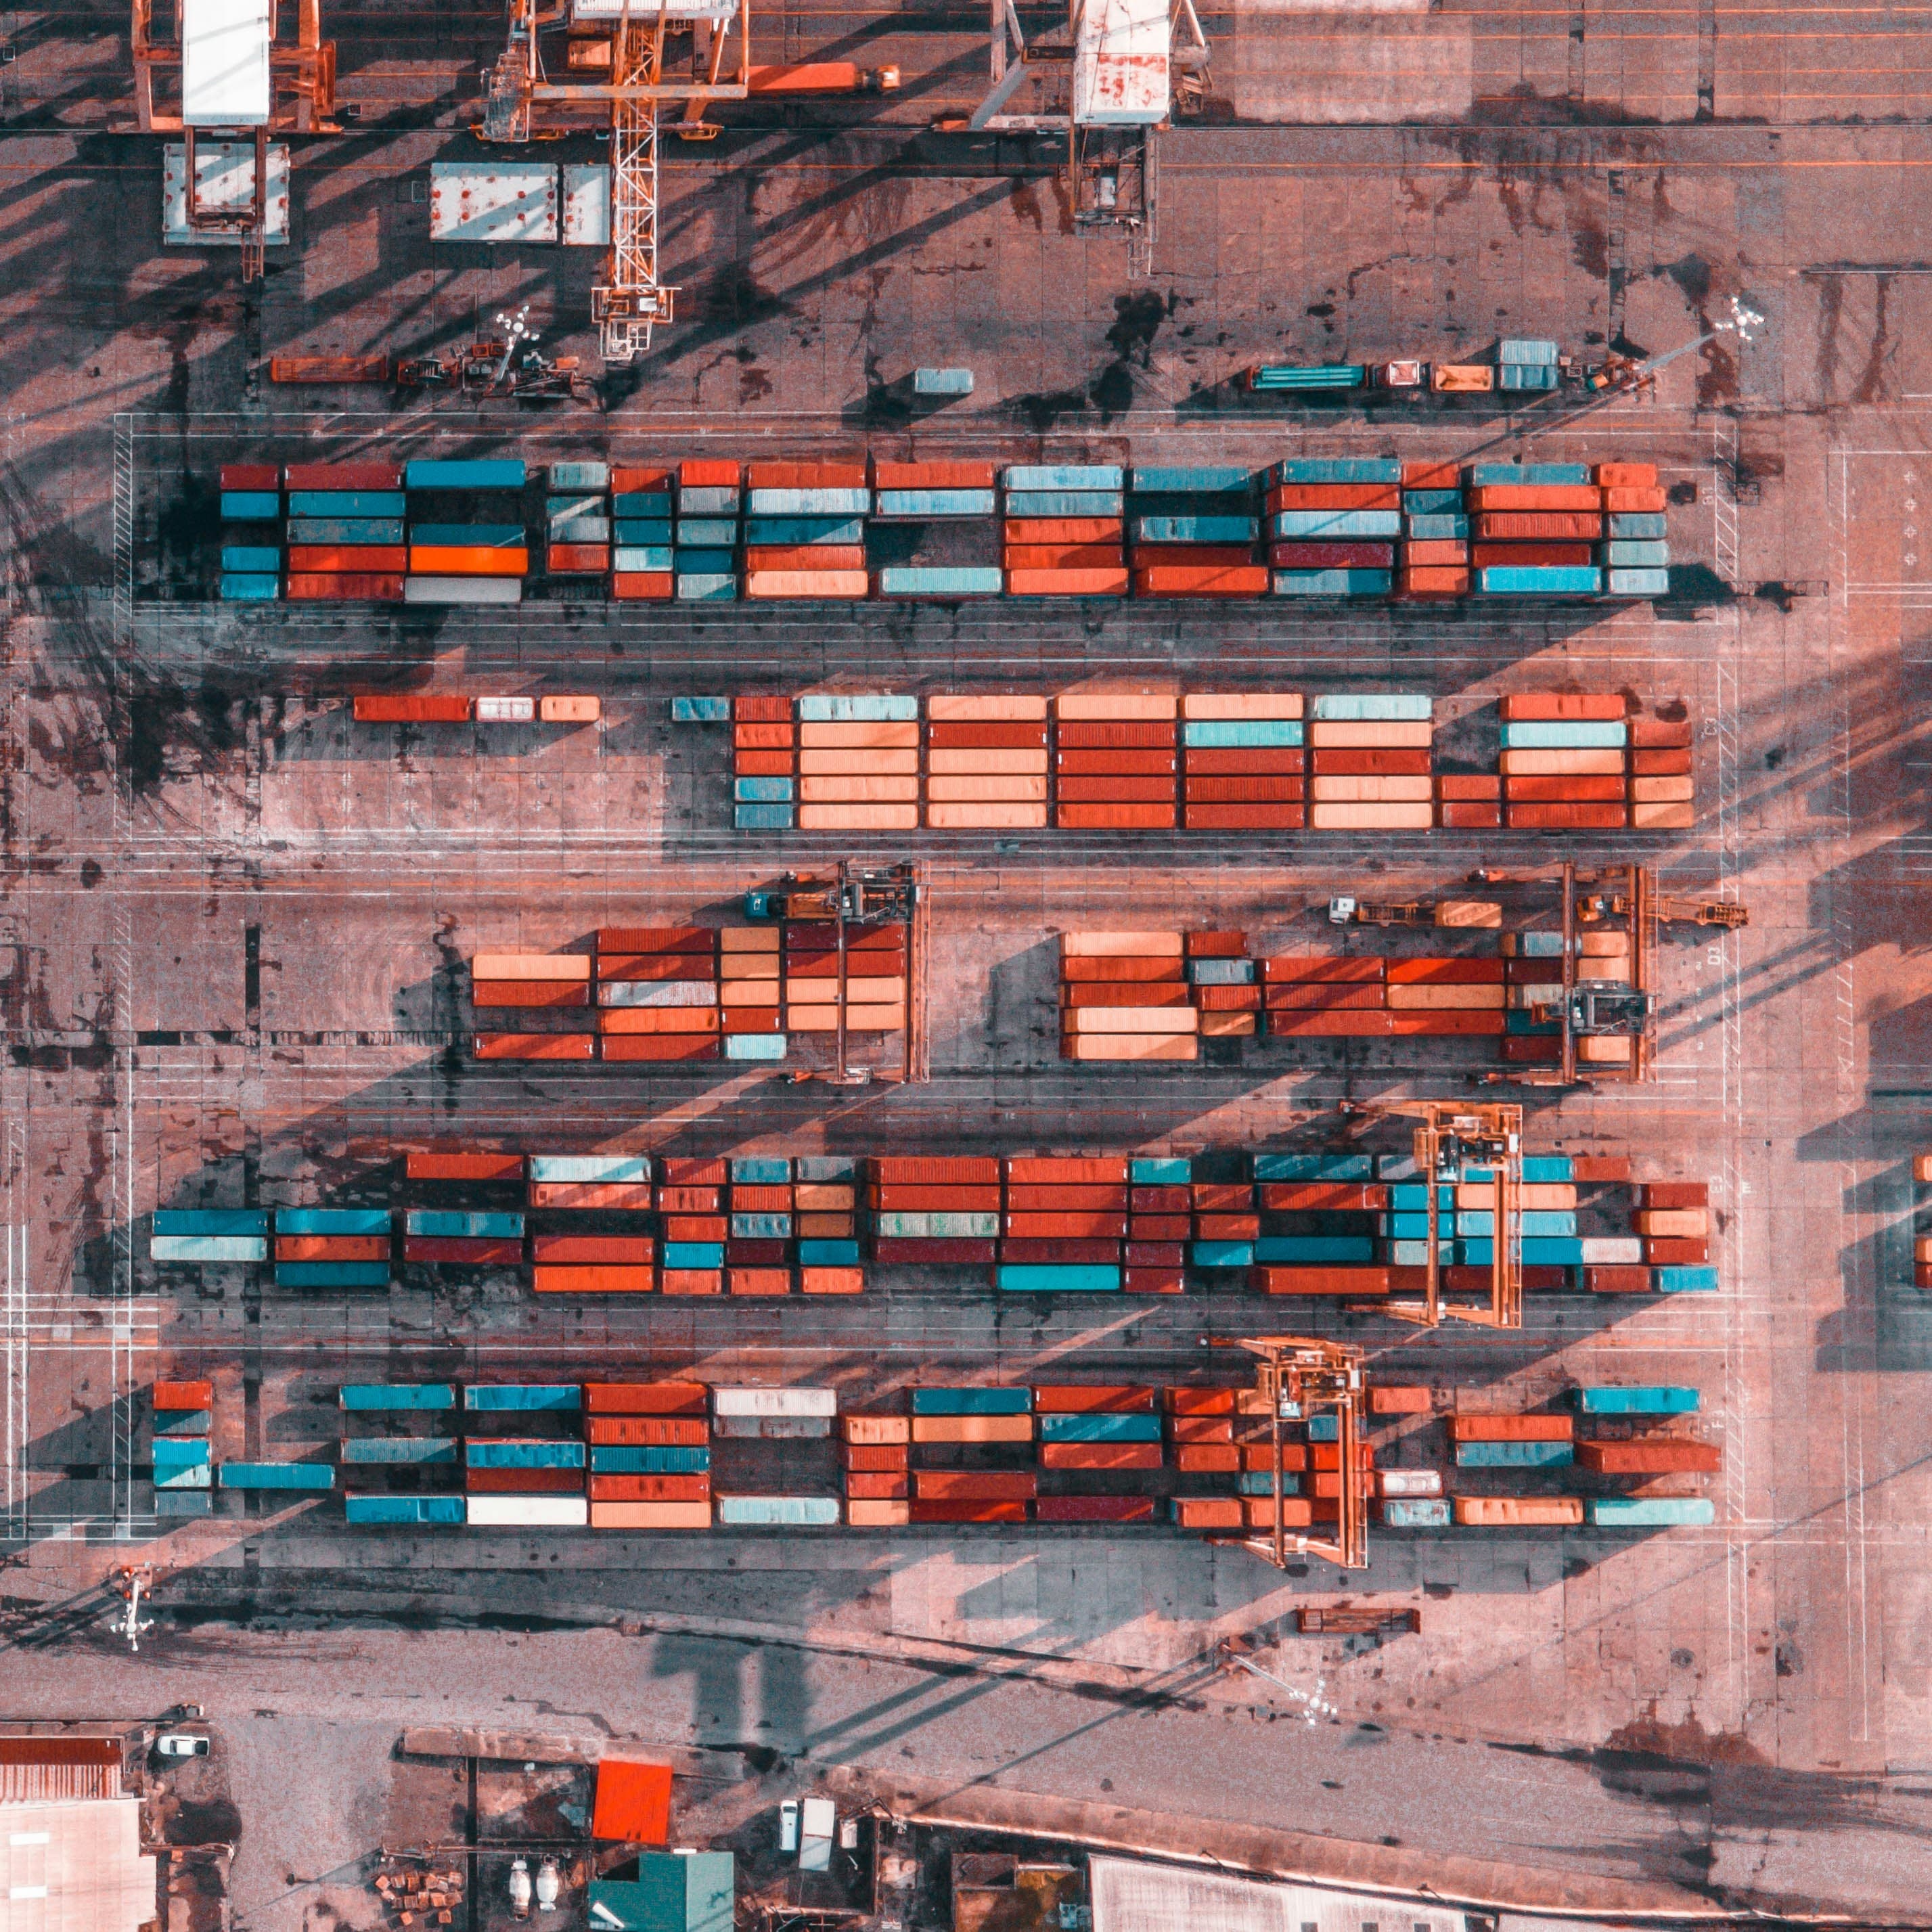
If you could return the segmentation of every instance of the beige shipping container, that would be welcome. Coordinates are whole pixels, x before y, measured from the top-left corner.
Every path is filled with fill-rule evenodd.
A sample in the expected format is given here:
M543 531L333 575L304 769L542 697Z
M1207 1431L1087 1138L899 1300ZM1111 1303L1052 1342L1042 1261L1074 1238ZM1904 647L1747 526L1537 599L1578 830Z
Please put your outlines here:
M1632 1041L1626 1036L1584 1036L1575 1040L1576 1058L1580 1063L1605 1065L1629 1064L1632 1056Z
M1198 1030L1198 1016L1195 1009L1186 1006L1159 1007L1066 1007L1061 1010L1063 1030L1071 1034L1192 1034Z
M960 694L936 694L926 700L927 716L932 720L944 722L1023 722L1043 720L1047 716L1048 700L1042 695L971 695Z
M1390 983L1384 989L1385 1005L1391 1010L1500 1010L1504 1008L1506 989L1502 984L1491 985L1450 982L1435 984Z
M913 1443L951 1443L1031 1442L1034 1438L1034 1420L1030 1414L996 1415L915 1416L910 1418L910 1438Z
M1632 802L1629 812L1633 828L1656 830L1693 829L1695 820L1694 806L1687 802Z
M890 1446L908 1443L910 1439L910 1418L903 1415L872 1415L847 1414L839 1418L841 1434L846 1442L862 1446Z
M767 952L776 954L782 950L782 929L776 924L764 926L725 927L720 930L720 945L722 950L734 952Z
M1501 929L1502 908L1498 902L1472 901L1442 901L1436 907L1433 922L1438 928Z
M920 810L916 804L800 804L796 818L800 829L835 831L897 831L917 829Z
M745 577L743 594L748 599L839 599L861 600L868 596L871 586L868 572L862 569L849 571L752 570Z
M1456 1522L1467 1526L1565 1526L1580 1524L1584 1520L1584 1504L1581 1497L1540 1496L1516 1498L1462 1496L1454 1499Z
M1576 1207L1577 1189L1568 1184L1520 1184L1517 1191L1517 1207L1524 1210L1572 1210ZM1493 1210L1496 1203L1493 1184L1461 1184L1456 1188L1455 1205L1458 1210Z
M1192 1034L1145 1034L1123 1035L1070 1034L1063 1036L1062 1056L1080 1061L1191 1061L1198 1059L1198 1039Z
M1633 776L1629 782L1628 796L1633 803L1687 803L1694 800L1694 780L1690 775L1678 776Z
M1586 931L1577 934L1576 950L1580 957L1592 958L1627 956L1630 950L1630 936L1626 930Z
M898 1527L909 1524L910 1503L906 1500L850 1498L845 1502L846 1523L851 1527Z
M1912 1177L1915 1182L1922 1184L1932 1184L1932 1154L1920 1154L1914 1157L1912 1166Z
M729 951L720 954L718 978L722 981L776 980L780 975L781 968L779 953Z
M1016 802L1044 803L1047 796L1047 779L1043 776L928 776L927 795L932 802Z
M1625 983L1630 980L1631 962L1628 954L1617 957L1580 959L1576 962L1575 979L1578 983L1592 982Z
M1914 1239L1914 1262L1920 1264L1932 1263L1932 1237L1918 1236Z
M851 1184L798 1183L794 1190L794 1204L798 1211L828 1213L851 1212L856 1204L856 1188Z
M1304 716L1304 700L1300 693L1263 692L1260 693L1191 693L1181 698L1180 716L1190 720L1267 721L1297 719Z
M1432 826L1434 814L1432 803L1362 803L1318 802L1310 806L1310 826L1313 830L1428 830Z
M831 774L916 775L920 768L918 749L825 748L802 752L799 755L797 769L801 776Z
M587 955L484 952L474 956L470 963L472 980L481 981L588 982L591 975L591 960Z
M769 1007L778 1004L778 977L775 973L768 977L757 979L731 979L720 982L720 1004L724 1006Z
M1199 1032L1203 1037L1252 1036L1257 1033L1257 1016L1252 1012L1207 1012L1199 1014Z
M799 779L800 804L878 802L917 802L920 782L916 776L820 776Z
M798 743L802 748L916 748L920 742L920 726L916 720L896 721L806 722L797 725Z
M926 768L932 775L1043 774L1048 770L1048 754L1045 749L982 748L951 748L941 747L928 749Z
M1184 935L1179 932L1134 931L1093 931L1064 932L1060 936L1061 956L1180 958L1184 953Z
M902 1030L904 1022L904 1006L851 1005L846 1009L845 1027L848 1032L891 1031ZM803 1033L836 1031L838 1006L834 1005L800 1006L788 1005L787 1010L788 1030Z
M1316 802L1427 802L1433 799L1433 781L1428 775L1367 776L1316 776L1312 778L1311 796Z
M1045 829L1048 813L1046 806L997 802L963 803L934 802L928 806L928 824L934 829Z
M1657 1209L1639 1210L1634 1216L1635 1231L1640 1234L1658 1238L1700 1239L1708 1238L1709 1229L1708 1209L1700 1208L1670 1210Z
M1372 721L1327 720L1317 718L1308 725L1308 743L1316 748L1426 748L1432 744L1433 724L1429 720L1388 720Z
M1624 754L1621 749L1600 748L1504 749L1499 754L1499 770L1504 776L1622 776L1624 770Z
M1174 693L1120 691L1072 691L1059 694L1054 700L1055 714L1060 719L1104 722L1173 720L1178 715L1178 699Z
M590 1502L588 1507L589 1527L593 1530L639 1531L674 1529L709 1529L712 1523L712 1504L708 1501L670 1502Z

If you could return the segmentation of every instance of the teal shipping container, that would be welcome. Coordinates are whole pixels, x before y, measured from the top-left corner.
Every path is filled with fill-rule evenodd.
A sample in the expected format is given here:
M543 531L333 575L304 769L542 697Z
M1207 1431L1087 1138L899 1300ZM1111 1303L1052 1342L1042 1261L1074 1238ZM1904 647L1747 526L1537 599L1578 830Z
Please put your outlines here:
M1612 539L1662 540L1667 536L1667 518L1665 512L1612 512L1607 517L1607 536Z
M1458 513L1442 512L1407 515L1406 518L1406 534L1412 540L1467 540L1471 534L1468 517Z
M1123 1286L1120 1268L1102 1264L1002 1264L997 1268L997 1286L1000 1291L1022 1293L1119 1292Z
M858 517L754 517L746 520L745 540L748 546L822 547L849 547L864 543L864 520Z
M676 524L674 540L679 548L689 549L722 548L728 552L735 548L738 538L738 524L734 518L680 518Z
M678 494L678 506L682 514L719 515L737 512L741 494L735 484L680 487Z
M872 491L865 488L754 488L749 492L747 508L750 518L796 518L863 517L872 508Z
M1665 568L1670 562L1670 545L1662 540L1636 540L1615 538L1600 547L1599 561L1613 568Z
M554 490L606 490L609 484L609 468L605 461L586 460L552 463L548 470L548 486Z
M1328 597L1378 596L1390 594L1394 576L1389 570L1376 568L1335 568L1329 569L1290 569L1273 573L1272 593L1280 596Z
M412 523L409 538L412 545L513 550L527 548L527 534L521 524L477 524Z
M1254 1264L1258 1251L1255 1243L1241 1240L1213 1240L1195 1241L1190 1246L1190 1264L1199 1269L1246 1268Z
M1696 1388L1681 1385L1584 1385L1574 1390L1580 1412L1592 1414L1681 1414L1697 1413L1700 1406L1700 1393Z
M1400 484L1402 464L1395 458L1320 458L1282 460L1274 467L1270 480L1282 484Z
M403 492L373 491L322 491L292 492L288 502L291 517L395 519L405 515L405 498Z
M736 601L739 592L736 576L728 571L687 572L681 562L675 583L676 599L682 602L712 602Z
M1000 478L1006 491L1028 493L1064 491L1086 492L1120 492L1124 487L1124 471L1118 466L1037 466L1012 465L1006 467Z
M794 712L800 722L910 722L919 717L919 700L915 695L886 693L846 694L806 693L797 698Z
M286 526L286 540L292 544L341 545L401 545L404 541L404 522L400 516L392 518L291 518Z
M470 1413L530 1412L574 1412L581 1407L581 1394L580 1384L470 1384L464 1388L464 1408Z
M542 1440L479 1439L471 1438L464 1443L464 1458L466 1466L473 1468L508 1469L581 1469L585 1466L586 1446L583 1442Z
M224 573L276 574L280 568L281 554L278 548L238 545L224 546L221 551L221 569Z
M1374 1242L1368 1236L1263 1236L1254 1244L1254 1259L1261 1264L1281 1265L1366 1263L1374 1260Z
M1130 1162L1130 1183L1135 1186L1177 1185L1190 1183L1192 1174L1192 1161L1187 1157L1151 1156L1136 1158Z
M1213 515L1160 516L1148 515L1136 519L1135 532L1137 542L1150 544L1248 544L1254 542L1258 528L1255 518Z
M1454 1458L1459 1466L1477 1468L1540 1468L1568 1466L1574 1462L1574 1444L1567 1442L1538 1441L1478 1442L1456 1444Z
M1714 1265L1673 1264L1652 1268L1652 1286L1658 1293L1715 1292L1718 1287L1718 1270Z
M923 520L962 518L990 518L995 514L995 494L991 489L925 490L884 490L879 493L875 514L881 520Z
M1120 494L1096 491L1048 490L1015 493L1010 490L1005 500L1005 514L1010 518L1120 518L1124 513L1124 497Z
M710 1467L710 1450L706 1447L668 1445L599 1445L591 1448L590 1466L592 1474L707 1474Z
M226 1208L191 1210L158 1209L152 1216L152 1232L154 1235L266 1236L270 1228L269 1210L257 1208Z
M793 1218L790 1214L766 1212L734 1213L730 1217L730 1236L734 1240L788 1240L793 1233Z
M340 1446L339 1462L344 1466L424 1466L453 1465L458 1461L458 1442L455 1438L395 1436L344 1438Z
M465 1520L464 1497L459 1496L350 1496L344 1498L345 1520L350 1524L362 1526L460 1526Z
M1274 1493L1275 1478L1273 1470L1254 1470L1241 1472L1238 1477L1238 1493L1245 1496L1269 1496ZM1298 1474L1285 1472L1281 1478L1281 1492L1285 1497L1301 1494L1301 1478Z
M339 1406L345 1411L371 1412L432 1412L453 1410L458 1404L454 1384L438 1383L424 1384L343 1384L338 1391Z
M782 1034L731 1034L724 1036L724 1058L729 1061L751 1062L775 1062L784 1060L788 1051L787 1036Z
M1588 487L1593 482L1589 465L1580 464L1476 464L1471 466L1469 481L1472 487ZM1554 361L1554 344L1549 344L1552 355L1523 359L1536 362Z
M283 1490L305 1491L326 1491L334 1487L335 1471L332 1465L281 1463L225 1462L220 1469L220 1487L236 1490Z
M1278 510L1269 518L1272 536L1281 539L1391 538L1402 533L1402 518L1400 511L1342 508Z
M652 1157L647 1154L572 1156L531 1155L528 1159L529 1179L534 1183L597 1184L648 1182L652 1177Z
M281 1262L276 1264L274 1277L278 1286L304 1288L386 1287L390 1278L390 1264L383 1261Z
M526 482L526 466L521 459L442 460L415 459L406 464L404 482L408 490L466 490L485 489L523 489Z
M221 494L220 512L224 521L254 521L275 520L281 513L280 495L276 491L225 491Z
M668 491L638 491L616 494L611 500L612 515L620 519L644 519L655 521L670 520L673 513L672 499Z
M1600 590L1600 573L1592 566L1490 566L1483 567L1478 572L1478 589L1490 594L1538 595L1596 595Z
M1403 490L1401 500L1403 512L1411 517L1445 514L1460 516L1462 506L1462 493L1456 488L1430 488Z
M788 803L739 803L734 806L734 829L752 830L792 830L794 820L794 808Z
M1520 1179L1526 1184L1569 1184L1575 1180L1574 1160L1568 1156L1523 1156L1520 1162ZM1560 934L1554 935L1559 941L1558 954L1560 957Z
M998 595L1004 590L1005 574L998 566L897 566L883 568L878 574L878 592L880 596L947 598Z
M524 1231L524 1216L519 1211L466 1211L412 1209L406 1215L406 1232L410 1235L505 1240L521 1238Z
M1669 570L1658 568L1612 568L1608 572L1607 592L1610 596L1648 598L1667 596L1670 590Z
M1367 375L1366 365L1280 365L1264 364L1251 371L1249 386L1252 392L1321 392L1354 389L1366 386Z
M670 572L674 568L673 553L667 538L662 545L647 545L633 538L620 525L618 535L618 544L612 555L613 571L629 574L663 574Z
M730 1163L730 1176L734 1184L766 1186L788 1185L793 1180L792 1163L788 1157L765 1156L732 1156Z
M158 1488L154 1496L154 1514L159 1518L178 1519L208 1516L212 1514L212 1496L206 1490L179 1490Z
M1426 694L1408 693L1325 694L1315 698L1313 715L1318 722L1428 722L1432 718L1432 699Z
M1157 1442L1162 1439L1162 1420L1157 1414L1054 1413L1041 1415L1039 1424L1040 1440L1048 1442L1090 1443Z
M334 1236L388 1235L391 1228L391 1213L387 1208L285 1208L275 1210L275 1231L280 1235Z
M1374 1177L1373 1163L1370 1154L1256 1154L1253 1158L1253 1176L1258 1181L1369 1181Z
M662 1245L662 1264L667 1269L680 1270L714 1270L723 1268L724 1250L723 1243L686 1242L666 1242Z
M1246 493L1252 485L1252 473L1245 469L1234 466L1136 466L1130 472L1129 487L1136 494L1149 495L1204 494L1228 495Z
M801 1239L798 1245L798 1259L800 1267L856 1267L861 1258L859 1244L854 1239Z
M997 1386L967 1387L915 1386L911 1390L911 1412L914 1416L1020 1414L1031 1413L1033 1400L1030 1387Z
M731 700L727 696L698 696L674 698L671 701L671 718L674 723L730 723L732 717Z
M1393 1528L1434 1528L1450 1527L1452 1521L1451 1504L1448 1498L1390 1498L1382 1500L1379 1519L1384 1527Z
M1708 1526L1714 1522L1714 1504L1710 1498L1690 1497L1621 1498L1595 1497L1586 1500L1587 1519L1593 1527L1623 1528Z
M921 367L914 370L912 388L915 396L935 397L955 397L971 394L974 388L973 370L963 368Z
M1628 741L1628 726L1623 720L1552 720L1505 722L1502 727L1502 744L1507 749L1622 748Z
M1188 719L1182 722L1183 743L1189 748L1295 748L1304 744L1305 728L1300 719L1262 720L1218 720Z
M199 1264L251 1264L267 1259L267 1240L260 1237L206 1235L157 1235L150 1239L150 1258L158 1262Z
M840 1521L840 1504L836 1498L812 1496L737 1495L717 1498L715 1520L722 1527L830 1526Z

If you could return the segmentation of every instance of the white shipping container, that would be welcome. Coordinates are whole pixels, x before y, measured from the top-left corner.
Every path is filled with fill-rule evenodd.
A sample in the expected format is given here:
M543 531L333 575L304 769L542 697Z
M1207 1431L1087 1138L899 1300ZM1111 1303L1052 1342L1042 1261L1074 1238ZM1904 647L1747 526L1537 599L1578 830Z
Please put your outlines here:
M603 981L597 986L598 1004L608 1008L694 1009L713 1007L718 1004L718 986L715 980Z
M1581 1241L1581 1262L1585 1265L1640 1265L1644 1260L1643 1243L1640 1237L1586 1237Z
M837 1391L829 1388L796 1387L772 1388L716 1387L712 1390L712 1412L720 1417L831 1417L837 1414Z
M1167 0L1084 0L1079 14L1074 60L1073 118L1082 125L1154 126L1166 120L1169 112L1170 25Z
M528 723L536 722L536 700L531 696L480 696L476 700L475 716L477 721L512 723Z
M500 244L556 242L560 231L558 170L555 164L494 160L482 162L438 162L431 164L430 224L432 241Z
M204 209L239 211L252 206L254 192L253 145L244 142L196 142L197 200ZM162 239L165 246L240 246L244 238L238 232L209 232L191 228L188 217L184 144L169 142L164 148ZM271 143L267 152L267 194L264 238L266 246L286 246L289 241L289 148L285 143Z
M648 1182L651 1177L651 1156L647 1154L616 1154L596 1156L529 1156L530 1178L532 1182L575 1184L616 1182Z
M610 170L603 163L566 163L562 168L562 239L565 245L608 247L610 226Z
M588 1527L588 1500L584 1496L474 1495L466 1497L466 1521L470 1526L580 1528Z
M271 0L183 0L180 17L183 125L196 128L254 127L266 124L271 112L270 46L274 31Z
M1377 1472L1376 1480L1382 1496L1406 1498L1440 1496L1443 1492L1441 1471L1432 1468L1385 1468Z
M404 603L412 605L514 605L521 602L522 580L513 578L475 578L412 575L404 580Z

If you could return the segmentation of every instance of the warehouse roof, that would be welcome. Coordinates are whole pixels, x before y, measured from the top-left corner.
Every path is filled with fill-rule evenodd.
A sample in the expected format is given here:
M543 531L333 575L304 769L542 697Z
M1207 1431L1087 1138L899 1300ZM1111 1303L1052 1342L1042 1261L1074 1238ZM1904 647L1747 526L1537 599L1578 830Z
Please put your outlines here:
M1324 1888L1272 1883L1118 1858L1095 1858L1089 1870L1094 1932L1169 1932L1184 1926L1188 1932L1466 1932L1464 1915L1443 1907Z
M0 1808L0 1894L6 1899L6 1932L133 1932L158 1918L155 1859L140 1852L140 1799L118 1798L9 1804Z

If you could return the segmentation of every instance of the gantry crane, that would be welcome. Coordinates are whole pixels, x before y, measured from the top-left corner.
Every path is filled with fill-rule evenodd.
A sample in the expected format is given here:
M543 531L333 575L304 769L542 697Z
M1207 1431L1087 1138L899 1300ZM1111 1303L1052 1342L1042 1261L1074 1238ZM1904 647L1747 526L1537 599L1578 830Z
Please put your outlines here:
M838 982L833 1072L826 1077L830 1084L856 1085L870 1082L873 1070L850 1067L848 1056L848 928L886 922L902 923L907 929L906 1010L899 1078L906 1083L922 1083L930 1079L929 1045L926 1008L928 977L928 895L920 863L909 860L886 867L868 867L842 860L832 878L804 878L787 874L776 891L752 896L759 905L785 918L831 922L835 926Z
M676 289L661 280L658 254L658 153L661 108L667 103L684 103L680 116L664 124L686 139L710 139L718 130L704 118L710 103L769 95L890 92L899 85L896 68L866 72L849 63L754 68L750 63L750 0L512 0L506 47L485 78L483 120L475 130L484 141L509 143L590 130L608 133L610 238L604 278L592 290L592 314L606 364L628 364L650 348L654 328L673 320ZM670 36L688 32L692 38L688 78L667 77L665 62ZM540 38L548 29L568 28L562 80L548 72Z
M1366 1485L1362 1454L1363 1351L1346 1344L1294 1336L1264 1336L1215 1345L1244 1348L1258 1358L1256 1394L1269 1418L1272 1486L1271 1522L1263 1534L1210 1540L1244 1548L1278 1569L1285 1569L1290 1556L1316 1556L1347 1570L1366 1568ZM1318 1412L1336 1415L1339 1472L1337 1516L1332 1539L1288 1529L1283 1520L1284 1423L1305 1420Z
M1470 883L1487 888L1524 888L1558 892L1562 937L1561 978L1547 989L1530 988L1532 1016L1561 1028L1561 1054L1557 1066L1514 1066L1484 1076L1490 1081L1531 1086L1566 1087L1583 1082L1640 1083L1652 1076L1654 1058L1656 958L1659 930L1665 924L1683 922L1736 929L1749 923L1749 908L1732 901L1660 896L1653 871L1636 863L1585 870L1567 862L1557 874L1478 870ZM1329 902L1331 922L1389 926L1467 923L1441 916L1451 904L1464 912L1486 909L1496 922L1501 904L1482 908L1477 902L1422 900L1376 903L1340 896ZM1576 967L1579 934L1619 931L1626 934L1631 974L1628 980L1579 980ZM1579 1062L1580 1039L1624 1037L1632 1042L1627 1058L1618 1061Z
M1444 1316L1501 1330L1520 1328L1522 1318L1520 1216L1522 1108L1520 1105L1419 1100L1364 1108L1343 1102L1344 1112L1415 1119L1413 1145L1415 1165L1426 1189L1427 1227L1424 1299L1361 1304L1350 1312L1376 1312L1424 1327L1438 1327ZM1460 1186L1466 1166L1489 1172L1492 1213L1490 1292L1486 1302L1444 1301L1441 1282L1440 1187Z

